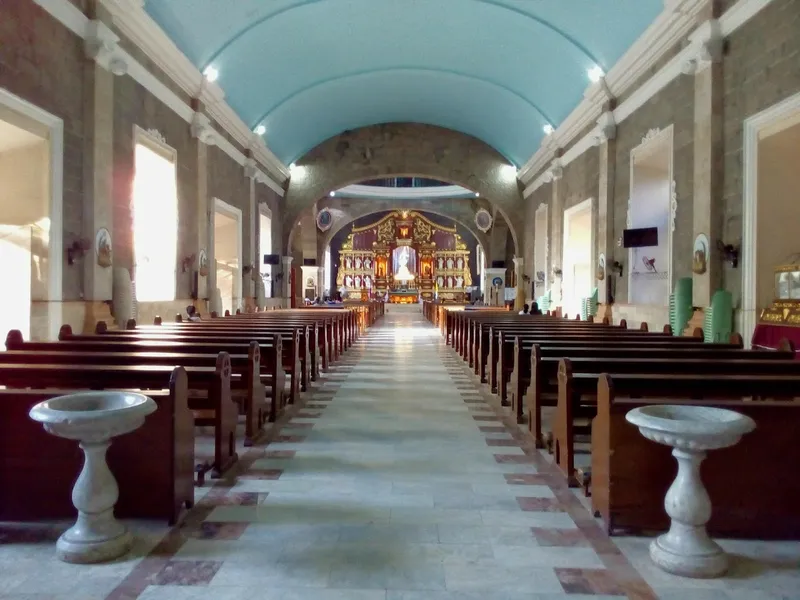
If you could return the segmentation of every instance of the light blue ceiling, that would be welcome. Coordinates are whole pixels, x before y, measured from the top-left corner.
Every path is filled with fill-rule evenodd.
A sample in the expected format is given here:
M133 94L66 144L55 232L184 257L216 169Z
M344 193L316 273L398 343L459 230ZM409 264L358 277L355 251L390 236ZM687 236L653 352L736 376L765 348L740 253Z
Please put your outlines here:
M588 83L587 71L596 64L607 71L663 8L663 0L147 0L147 10L201 71L210 63L220 71L219 81L230 104L251 127L264 124L269 146L287 165L324 140L344 130L386 122L410 121L451 128L484 140L519 166L539 147L545 123L557 125L577 106Z

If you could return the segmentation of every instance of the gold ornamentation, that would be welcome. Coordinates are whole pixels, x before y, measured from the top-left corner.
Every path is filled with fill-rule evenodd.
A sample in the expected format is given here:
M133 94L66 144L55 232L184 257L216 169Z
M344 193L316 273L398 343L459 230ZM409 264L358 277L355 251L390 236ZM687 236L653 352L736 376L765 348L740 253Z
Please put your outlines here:
M392 241L394 237L395 231L395 220L391 218L379 224L377 230L377 236L379 242L388 243Z
M420 243L429 242L431 236L433 232L432 226L422 219L417 218L414 222L414 242Z

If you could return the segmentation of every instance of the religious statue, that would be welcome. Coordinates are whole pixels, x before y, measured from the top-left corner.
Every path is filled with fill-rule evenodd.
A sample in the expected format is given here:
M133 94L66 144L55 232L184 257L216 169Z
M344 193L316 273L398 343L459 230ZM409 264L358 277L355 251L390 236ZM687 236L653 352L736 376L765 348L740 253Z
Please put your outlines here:
M371 258L367 257L365 257L364 262L364 267L365 269L370 270L372 267L372 262Z
M447 269L453 269L454 267L454 262L452 258L453 257L448 257L447 262Z
M361 257L356 257L355 260L355 269L360 270L362 267L362 261Z
M346 257L344 263L345 261L345 267L346 269L350 269L352 266L352 262L350 257Z
M356 275L354 281L356 289L361 288L361 277L360 275Z
M377 264L377 277L378 277L382 278L386 276L386 265L385 260L379 260Z
M438 257L437 261L438 269L440 269L440 270L444 268L444 261L442 257Z
M457 260L456 265L457 269L463 269L463 258L459 257Z
M372 280L370 276L368 275L367 274L364 278L365 287L367 288L371 288L372 286Z
M347 288L351 288L353 285L353 278L351 275L347 275L344 280L344 284Z
M460 289L463 288L463 284L464 280L462 276L457 276L456 279L456 287Z
M447 276L447 286L448 288L452 288L453 286L453 277L451 276Z
M437 286L440 288L444 287L444 279L441 275L437 277Z
M408 270L409 254L409 250L407 246L404 246L400 251L397 258L398 267L397 272L394 277L397 280L404 283L414 280L414 275Z

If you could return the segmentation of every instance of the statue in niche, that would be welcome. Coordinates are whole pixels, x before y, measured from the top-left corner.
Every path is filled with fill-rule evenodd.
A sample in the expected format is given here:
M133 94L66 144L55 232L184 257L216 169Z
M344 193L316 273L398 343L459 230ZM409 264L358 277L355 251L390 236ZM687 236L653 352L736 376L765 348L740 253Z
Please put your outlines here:
M344 285L348 288L354 287L353 286L353 278L351 275L347 275L344 281Z
M362 261L361 257L356 257L355 260L355 269L357 269L358 270L362 268Z
M345 257L344 264L345 262L345 268L347 269L351 269L352 267L352 262L350 257Z
M446 283L446 287L448 288L452 288L454 283L453 278L452 276L447 276Z
M444 279L441 275L437 277L437 286L440 288L444 287Z
M364 268L368 270L370 270L372 267L372 261L370 257L365 257L364 260Z
M438 257L437 262L437 266L439 270L445 269L444 268L444 261L442 257Z
M462 276L457 276L456 279L456 288L460 288L459 289L463 288L463 286L464 280Z
M461 257L459 257L456 262L456 265L457 269L463 269L464 264L463 262L463 258Z
M366 288L368 288L368 289L372 287L372 280L370 276L368 275L367 274L364 278L364 283Z
M454 267L454 262L452 257L448 257L447 260L447 269L453 269Z
M356 275L354 279L355 287L358 288L356 289L361 288L361 282L362 284L361 277L358 275Z

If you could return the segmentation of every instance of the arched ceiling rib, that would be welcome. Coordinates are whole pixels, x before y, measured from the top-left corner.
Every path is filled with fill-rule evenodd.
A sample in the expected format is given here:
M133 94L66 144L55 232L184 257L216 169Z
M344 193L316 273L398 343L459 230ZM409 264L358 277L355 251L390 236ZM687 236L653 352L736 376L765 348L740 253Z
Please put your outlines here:
M519 165L540 145L543 124L558 125L578 103L588 83L587 70L597 65L607 70L662 9L663 0L441 0L198 0L147 0L146 9L200 69L213 62L228 100L247 123L266 125L268 145L288 163L325 139L345 129L398 120L440 125L479 137Z

